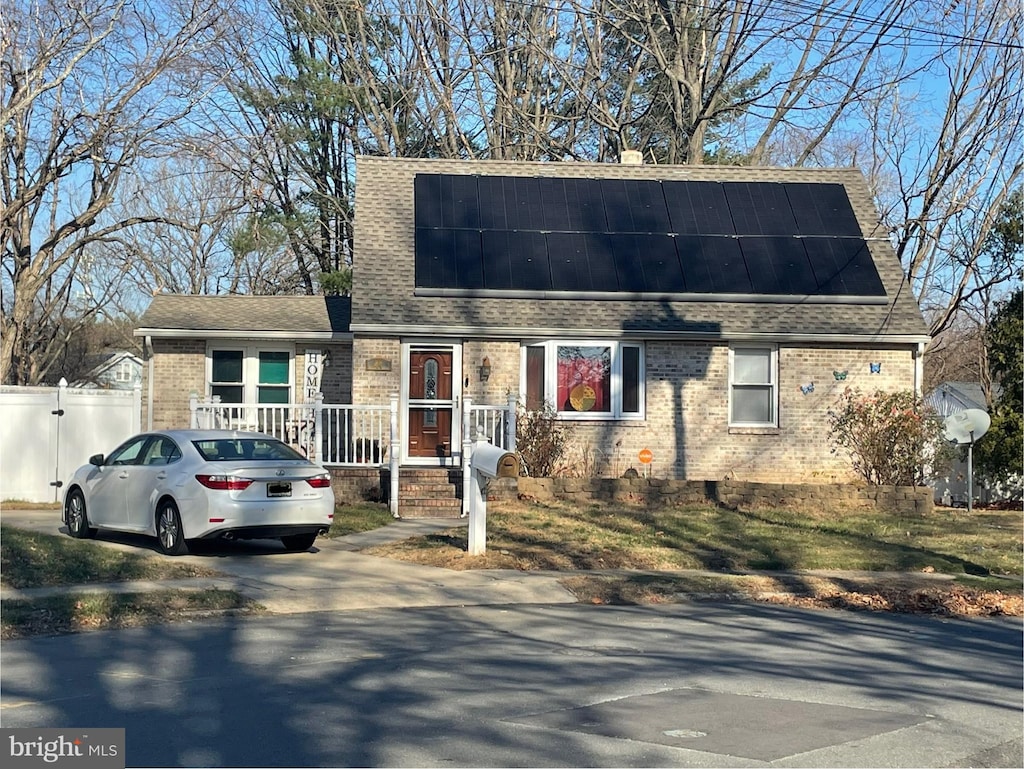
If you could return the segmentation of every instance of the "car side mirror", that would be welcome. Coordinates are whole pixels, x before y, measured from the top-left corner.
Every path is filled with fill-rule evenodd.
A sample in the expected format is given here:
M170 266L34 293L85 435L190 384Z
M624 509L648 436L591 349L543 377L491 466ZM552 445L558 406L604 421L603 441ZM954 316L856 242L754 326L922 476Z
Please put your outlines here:
M96 466L103 466L105 458L103 454L94 454L89 459L89 464Z

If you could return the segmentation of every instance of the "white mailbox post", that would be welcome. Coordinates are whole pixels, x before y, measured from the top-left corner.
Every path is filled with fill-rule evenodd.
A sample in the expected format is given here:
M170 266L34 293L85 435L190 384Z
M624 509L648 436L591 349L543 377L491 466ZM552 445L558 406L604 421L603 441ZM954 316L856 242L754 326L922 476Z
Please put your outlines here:
M469 491L470 504L468 534L468 551L470 555L483 555L486 549L486 498L484 490L487 479L497 477L517 477L519 468L518 461L515 455L484 441L477 441L470 444L467 440L467 445L471 445Z

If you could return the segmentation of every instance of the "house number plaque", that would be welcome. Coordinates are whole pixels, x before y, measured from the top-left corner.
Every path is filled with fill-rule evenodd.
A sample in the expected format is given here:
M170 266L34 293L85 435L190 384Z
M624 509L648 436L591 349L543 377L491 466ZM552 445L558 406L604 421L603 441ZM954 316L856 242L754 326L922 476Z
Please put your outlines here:
M376 357L367 359L365 365L366 370L371 371L391 371L392 367L391 360L386 358Z

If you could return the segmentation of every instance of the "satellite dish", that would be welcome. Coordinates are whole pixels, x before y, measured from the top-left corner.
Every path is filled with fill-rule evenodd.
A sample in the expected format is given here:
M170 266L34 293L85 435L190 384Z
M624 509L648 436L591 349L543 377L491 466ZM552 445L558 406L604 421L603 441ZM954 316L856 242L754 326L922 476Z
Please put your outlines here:
M990 426L991 422L990 416L984 411L979 409L968 409L952 414L944 419L944 434L946 439L957 444L970 444L976 441L986 433Z

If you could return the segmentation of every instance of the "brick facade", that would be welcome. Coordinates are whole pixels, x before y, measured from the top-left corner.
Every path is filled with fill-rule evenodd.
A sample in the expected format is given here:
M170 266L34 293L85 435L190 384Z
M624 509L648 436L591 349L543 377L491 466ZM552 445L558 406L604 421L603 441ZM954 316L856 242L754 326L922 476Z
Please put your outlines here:
M152 343L153 393L153 429L181 429L189 427L190 419L189 403L190 395L194 393L203 398L207 394L206 367L207 341L200 339L154 339ZM352 348L346 344L316 344L295 345L293 383L293 397L301 398L303 377L305 372L305 353L307 349L316 349L327 353L328 365L322 370L321 389L325 403L351 403L352 387ZM142 394L142 425L148 425L150 403L146 395L149 391L150 361L143 365ZM248 340L217 340L213 347L230 347L234 345L259 346L258 342ZM281 345L276 341L267 345L279 349Z

